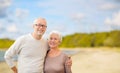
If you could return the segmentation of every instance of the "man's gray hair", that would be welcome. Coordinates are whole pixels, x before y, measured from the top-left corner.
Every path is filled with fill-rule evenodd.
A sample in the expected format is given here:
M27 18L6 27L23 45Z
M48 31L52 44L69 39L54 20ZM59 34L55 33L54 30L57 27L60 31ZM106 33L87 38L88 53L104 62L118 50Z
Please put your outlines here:
M48 36L48 39L50 39L50 37L53 33L58 35L61 43L62 41L62 36L60 32L58 31L54 31L56 30L52 31L51 31Z
M34 25L38 20L42 20L46 21L46 19L41 17L40 18L36 18L33 22Z

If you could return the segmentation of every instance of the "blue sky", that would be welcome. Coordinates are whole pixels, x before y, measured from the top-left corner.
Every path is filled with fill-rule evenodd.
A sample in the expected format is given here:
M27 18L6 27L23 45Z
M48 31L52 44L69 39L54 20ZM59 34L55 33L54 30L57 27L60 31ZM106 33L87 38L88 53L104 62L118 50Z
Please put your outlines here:
M98 32L109 31L117 29L120 30L120 0L0 0L0 38L10 38L15 39L21 35L28 33L30 33L33 31L32 26L33 21L35 18L42 17L46 18L48 27L47 26L47 30L45 34L46 35L52 30L57 30L61 32L63 36L76 33L89 33Z

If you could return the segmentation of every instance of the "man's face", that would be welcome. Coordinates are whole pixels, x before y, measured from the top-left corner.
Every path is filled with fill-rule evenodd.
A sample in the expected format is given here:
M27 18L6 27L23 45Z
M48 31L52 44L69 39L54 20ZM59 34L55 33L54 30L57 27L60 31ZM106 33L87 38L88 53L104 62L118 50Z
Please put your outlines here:
M34 22L34 27L33 25L34 29L34 33L39 36L42 36L46 30L47 27L46 22L46 21L42 19L39 19Z

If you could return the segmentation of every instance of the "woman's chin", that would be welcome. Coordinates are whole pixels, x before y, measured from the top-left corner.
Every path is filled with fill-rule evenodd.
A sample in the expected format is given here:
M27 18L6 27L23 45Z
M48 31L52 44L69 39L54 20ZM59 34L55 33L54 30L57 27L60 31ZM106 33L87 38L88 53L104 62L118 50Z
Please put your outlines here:
M50 46L50 48L56 48L54 46Z

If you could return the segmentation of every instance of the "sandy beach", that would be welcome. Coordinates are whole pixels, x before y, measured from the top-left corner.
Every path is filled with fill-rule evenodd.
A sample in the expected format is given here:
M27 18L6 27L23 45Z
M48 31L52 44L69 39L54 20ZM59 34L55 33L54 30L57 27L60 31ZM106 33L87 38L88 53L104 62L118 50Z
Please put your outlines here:
M75 73L120 73L120 52L115 51L111 50L98 50L100 49L96 50L98 49L94 50L92 49L89 49L85 50L81 50L80 53L76 54L77 55L72 56L73 63L72 68L72 72Z
M0 62L0 73L14 73L12 71L5 62Z
M79 53L76 54L72 56L73 63L72 66L72 73L120 73L120 52L113 51L107 50L95 50L87 49L85 50L80 50ZM5 62L0 62L0 73L12 73L12 72Z

